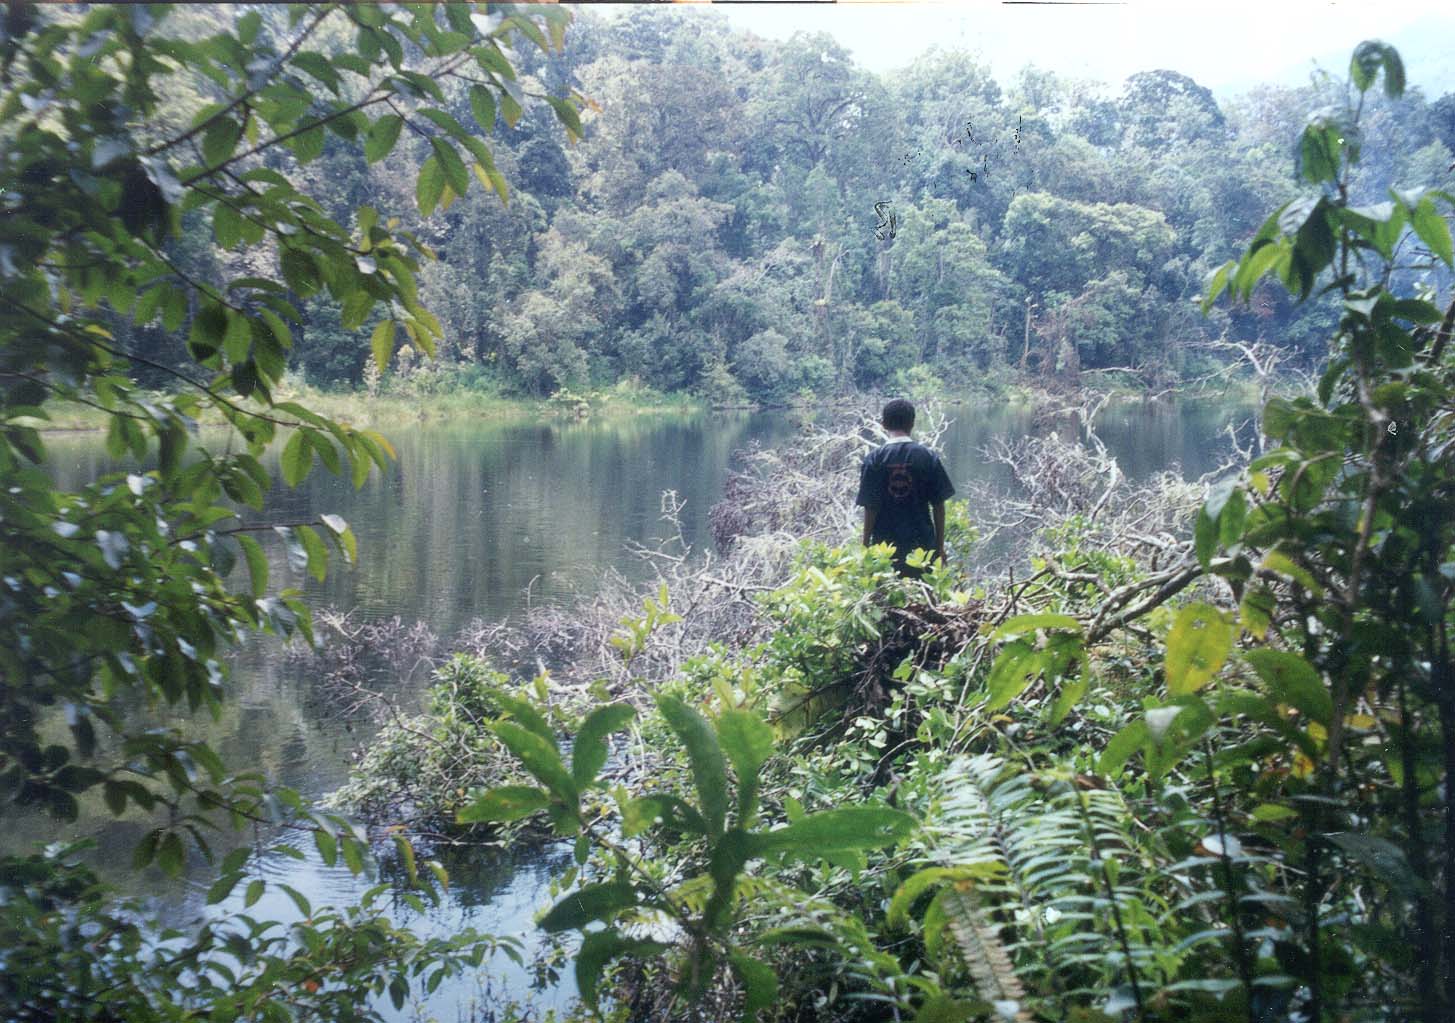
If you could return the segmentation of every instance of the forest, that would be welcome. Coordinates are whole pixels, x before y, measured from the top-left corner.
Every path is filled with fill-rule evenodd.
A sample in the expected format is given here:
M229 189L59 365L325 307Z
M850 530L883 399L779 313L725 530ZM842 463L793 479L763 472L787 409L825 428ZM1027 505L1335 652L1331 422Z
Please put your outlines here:
M330 133L298 179L336 220L365 204L388 205L440 258L420 269L419 295L446 328L436 359L424 360L416 344L379 366L356 341L357 318L325 301L309 302L289 369L318 387L361 387L368 377L416 374L419 394L467 387L535 397L632 381L659 392L684 392L716 404L784 402L799 394L950 389L1023 374L1076 381L1082 372L1122 369L1134 385L1170 384L1228 356L1199 342L1263 340L1306 369L1322 359L1338 313L1330 302L1295 303L1275 288L1260 288L1248 306L1201 315L1195 304L1208 277L1297 188L1286 167L1307 113L1336 102L1343 86L1331 76L1300 89L1264 87L1220 106L1209 90L1174 70L1145 70L1113 89L1031 68L1003 83L965 53L932 51L887 78L863 71L831 36L802 34L782 43L748 38L719 20L673 11L642 18L611 18L580 10L564 51L519 54L519 90L584 94L579 142L560 133L549 105L484 107L467 73L442 78L440 110L465 125L479 112L491 121L497 181L426 209L413 173L432 153L425 132L379 133L363 148ZM1354 205L1380 202L1389 187L1433 186L1444 180L1455 150L1455 95L1425 98L1414 84L1398 104L1372 97L1360 123L1365 156L1349 184ZM247 271L230 224L211 246L203 231L173 255L194 274ZM171 16L193 34L216 30L228 15L203 6ZM155 330L135 342L162 361L186 359L180 345ZM182 90L167 96L162 113L185 122L206 98ZM347 42L343 28L314 35L321 53ZM261 32L281 31L282 11L262 7ZM263 165L281 168L294 155L280 151Z
M534 919L577 984L570 1018L627 1021L1443 1022L1455 1011L1455 582L1453 96L1427 101L1391 44L1368 38L1305 90L1265 89L1225 104L1174 71L1139 72L1111 95L1031 69L1003 88L968 57L933 52L886 81L862 72L827 35L755 42L689 12L609 19L552 5L11 5L0 39L0 812L15 830L44 818L57 840L0 856L0 1015L13 1020L398 1020L415 1000L468 982L496 952L521 961L522 935L421 926L485 846L555 850L550 903ZM301 588L371 556L348 520L280 499L321 476L358 490L378 484L399 458L385 433L315 408L297 381L426 399L458 389L541 396L628 383L723 404L982 389L1029 376L1056 387L1034 430L990 448L1015 485L950 502L943 562L912 552L919 579L898 574L888 545L857 543L853 485L862 456L886 436L863 400L802 424L789 445L744 449L711 513L712 547L642 547L646 581L621 578L578 606L541 606L457 642L415 708L348 674L351 642L383 655L401 640L382 626L345 632ZM1107 397L1073 386L1106 369L1152 386L1198 376L1232 352L1276 353L1311 376L1263 388L1251 444L1206 475L1129 479L1099 434ZM257 640L284 640L382 716L341 788L316 801L209 732L240 699L233 660ZM105 470L62 486L51 413L78 405L104 423ZM283 858L364 880L358 899L326 906L284 878ZM113 817L136 826L128 863L97 864L87 826ZM148 877L192 892L207 910L187 921L138 894ZM524 1022L561 1016L501 1002L473 1018ZM918 435L933 447L944 421L930 400Z

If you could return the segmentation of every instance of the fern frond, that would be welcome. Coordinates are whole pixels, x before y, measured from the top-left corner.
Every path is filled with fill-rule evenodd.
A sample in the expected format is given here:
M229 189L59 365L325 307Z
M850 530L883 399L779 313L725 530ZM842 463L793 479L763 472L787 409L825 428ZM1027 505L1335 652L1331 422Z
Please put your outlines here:
M953 940L955 953L964 965L979 999L991 1004L1017 1003L1015 1019L1029 1022L1029 1016L1018 1007L1025 997L1025 991L1012 965L1009 955L1000 938L998 925L991 921L978 902L973 884L957 884L943 889L937 897L944 917L944 930ZM943 938L935 944L943 946Z
M977 948L993 947L1018 967L1018 984L1037 978L1036 990L1047 984L1065 997L1073 989L1102 989L1126 970L1121 935L1138 972L1152 972L1158 915L1146 906L1146 861L1138 842L1132 814L1118 790L1082 789L1056 772L1039 774L1019 769L992 755L957 758L945 771L925 829L934 837L925 861L944 868L976 863L985 873L976 883L974 912L953 912L944 904L933 904L924 921L927 946L933 923L943 930L952 915L973 927L975 921L990 922L992 911L1014 921L1016 934L1006 943L997 924L989 924L993 942L983 942L973 930L962 935ZM975 977L977 991L985 977ZM992 863L1004 870L987 871Z

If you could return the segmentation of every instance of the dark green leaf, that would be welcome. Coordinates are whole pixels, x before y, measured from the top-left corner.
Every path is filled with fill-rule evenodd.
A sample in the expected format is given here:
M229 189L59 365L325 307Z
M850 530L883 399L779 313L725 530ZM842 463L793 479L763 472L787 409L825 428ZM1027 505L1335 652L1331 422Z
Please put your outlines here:
M435 136L430 138L430 143L444 176L445 180L456 195L463 196L468 191L470 175L454 146L439 136Z
M267 559L260 544L251 537L239 534L237 540L242 550L249 569L252 595L256 598L262 596L267 589L269 570Z
M992 711L1003 709L1028 687L1044 666L1043 652L1028 640L1019 639L1005 645L998 654L987 679L988 701L985 709Z
M598 990L601 973L609 962L624 955L634 956L646 959L659 956L671 947L661 942L625 937L613 928L587 933L576 956L575 973L578 988L582 997L593 1010L598 1010Z
M573 746L572 776L578 787L583 789L592 784L607 758L606 736L627 726L635 716L635 711L629 704L617 703L595 709L586 718L578 730Z
M773 729L757 715L749 711L731 709L722 713L717 720L717 731L721 747L732 764L738 783L738 820L740 825L747 825L756 812L759 769L774 751Z
M630 885L614 881L584 886L561 899L539 920L538 925L549 934L572 928L580 928L591 922L608 918L617 912L637 905L637 895Z
M566 770L555 747L537 734L514 722L502 721L493 726L493 731L534 777L572 808L576 806L578 799L578 790L571 776Z
M891 845L907 836L917 825L915 818L905 812L882 806L852 806L807 815L782 828L756 835L761 852L781 852L800 859L812 858L830 852L873 849Z
M222 163L232 155L242 132L242 125L230 117L224 117L210 126L204 134L202 144L203 158L209 166L216 166Z
M498 787L480 794L457 814L457 822L462 824L513 821L545 808L550 802L550 794L537 787L512 785Z
M379 161L389 154L397 143L404 121L399 115L387 114L377 119L370 127L365 140L364 150L366 161L371 164Z
M416 186L416 196L418 207L422 216L428 216L439 202L443 194L446 179L437 156L433 155L425 160L419 171Z
M375 365L381 372L388 367L394 350L396 327L395 321L391 319L386 319L377 324L371 335L371 350Z
M1333 713L1332 699L1317 671L1300 656L1291 652L1264 648L1247 651L1244 656L1268 687L1270 694L1281 703L1297 708L1303 714L1327 728L1331 724Z
M306 478L311 469L313 460L310 439L306 431L301 428L293 431L285 445L280 460L284 481L290 487L296 487Z
M740 952L730 952L729 959L732 968L744 987L743 1023L753 1023L761 1010L772 1007L777 1000L779 992L779 980L773 969L759 960Z
M1356 87L1363 93L1371 86L1378 72L1382 68L1385 74L1384 89L1387 96L1396 98L1402 95L1405 85L1404 67L1395 47L1377 40L1365 40L1355 48L1350 64L1350 76Z
M658 695L657 704L669 726L686 748L702 813L712 835L722 835L727 806L727 779L726 764L714 731L704 717L675 696Z
M493 95L487 88L477 84L470 87L469 94L469 99L473 116L482 129L487 132L493 130L496 114L496 107Z

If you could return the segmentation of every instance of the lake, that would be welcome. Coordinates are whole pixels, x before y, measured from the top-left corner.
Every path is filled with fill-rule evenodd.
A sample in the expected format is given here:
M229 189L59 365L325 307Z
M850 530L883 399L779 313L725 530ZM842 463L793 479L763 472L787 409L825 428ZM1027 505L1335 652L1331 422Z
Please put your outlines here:
M281 549L269 552L274 583L301 587L316 607L334 607L359 619L399 617L448 638L473 621L507 619L531 603L565 603L592 594L597 580L613 566L629 574L638 566L626 547L632 541L651 545L669 534L661 516L661 494L672 489L681 497L683 535L694 547L711 545L708 511L721 493L733 451L749 443L788 444L802 428L793 414L717 412L699 415L648 414L600 419L403 426L384 429L400 457L386 474L375 472L360 491L319 469L296 491L276 486L268 501L268 521L296 521L331 512L346 518L358 536L360 564L350 570L336 562L322 585L289 570ZM305 661L284 656L276 640L262 636L234 658L233 697L219 722L200 715L194 723L232 766L260 769L309 796L322 796L347 780L351 757L369 728L343 720L321 692ZM532 914L551 901L547 886L566 850L519 856L473 849L442 851L453 882L445 902L421 920L401 904L392 911L427 933L449 933L464 926L533 938ZM1174 465L1192 477L1217 465L1232 449L1225 427L1240 424L1246 440L1251 409L1239 405L1187 403L1113 406L1098 419L1098 432L1133 481ZM974 516L975 493L1008 486L1004 467L988 463L978 449L993 439L1022 436L1033 424L1026 409L963 405L946 409L953 420L941 443L952 480ZM264 876L292 884L317 905L355 899L369 883L323 864L310 847L304 860L274 857L262 865ZM501 957L492 966L492 985L443 986L423 1007L443 1021L469 1017L471 1006L502 996L528 998L530 974ZM204 894L213 874L199 856L180 887L153 870L141 878L120 871L135 892L151 896L177 921L205 914ZM117 467L106 457L100 434L55 435L47 439L60 485L75 486ZM96 837L98 866L130 860L130 849L152 824L140 819L109 820L97 799L67 835ZM2 842L11 851L61 837L48 820L17 820ZM294 920L298 910L282 892L271 888L252 914ZM543 1005L564 1004L575 995L569 971L537 1000ZM428 681L422 668L398 684L401 702L407 703ZM242 885L225 906L241 907Z

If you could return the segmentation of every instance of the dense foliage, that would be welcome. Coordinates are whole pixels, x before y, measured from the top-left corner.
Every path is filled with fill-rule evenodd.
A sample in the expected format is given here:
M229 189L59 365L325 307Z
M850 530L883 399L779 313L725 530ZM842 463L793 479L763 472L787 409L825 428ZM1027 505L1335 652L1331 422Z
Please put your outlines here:
M246 883L245 909L269 886L253 858L281 837L310 841L326 864L368 870L373 848L361 825L316 809L247 765L226 764L187 715L225 712L228 649L252 632L311 638L310 616L297 591L270 592L270 552L322 579L333 548L352 562L356 538L340 517L280 523L259 515L272 481L259 458L279 440L283 482L296 486L318 465L360 485L393 454L385 439L274 397L308 309L334 309L357 348L370 324L375 358L386 363L400 334L427 352L444 330L422 301L417 273L432 252L416 235L370 204L327 212L309 178L327 153L347 148L379 162L407 128L428 140L416 187L421 213L469 191L472 171L496 195L508 190L484 140L498 108L513 123L527 98L503 49L518 37L546 49L561 47L568 12L474 14L467 5L402 9L350 4L239 11L234 19L152 5L7 6L0 43L0 479L0 814L129 815L145 823L133 863L175 876L225 846L209 902ZM431 988L496 943L470 931L447 942L424 942L389 923L373 900L341 911L314 908L284 885L305 919L291 930L241 914L186 935L141 921L133 904L114 904L70 846L3 863L3 1015L17 1019L107 1019L375 1017L370 992L401 1002L413 978ZM105 418L108 453L133 465L69 493L55 486L40 425L57 399L92 406ZM466 75L479 130L466 130L447 110L439 79ZM420 871L407 841L395 843L410 881L429 892L443 870ZM550 95L559 120L576 131L576 107ZM160 396L137 388L147 374L170 385ZM199 432L202 416L224 420L227 431ZM286 839L270 848L302 856Z
M364 151L328 134L300 177L335 220L382 195L440 259L420 269L419 293L443 327L438 361L420 360L417 341L382 377L427 399L443 387L542 395L627 381L722 402L783 400L801 392L931 388L1004 379L1013 368L1056 377L1125 366L1146 382L1192 375L1210 358L1195 346L1210 339L1267 340L1307 368L1322 359L1339 311L1328 299L1297 305L1275 287L1257 287L1248 305L1200 318L1193 303L1211 269L1236 253L1269 210L1297 193L1287 162L1308 109L1340 103L1339 84L1326 77L1303 89L1268 88L1223 101L1178 72L1148 69L1111 89L1033 69L1003 83L967 54L935 49L894 74L872 75L826 34L802 34L781 43L753 37L706 13L634 9L610 17L583 10L564 53L525 49L516 56L518 89L584 92L580 142L565 145L552 130L552 110L484 99L469 75L439 76L437 108L459 122L499 118L493 159L512 186L464 192L465 165L441 158L450 192L417 194L411 169L435 153L425 134L404 130L391 159L378 159L387 117ZM1348 185L1355 205L1381 201L1387 188L1438 185L1451 161L1446 98L1428 104L1414 89L1398 104L1371 97L1360 124L1364 159ZM382 371L352 337L360 315L310 301L287 364L315 384L377 384ZM213 253L201 238L176 242L170 255L183 268L236 264L237 252ZM136 346L166 365L184 353L161 333L147 330ZM320 31L313 42L321 55L353 46L348 34ZM202 23L229 15L199 11L188 16ZM283 12L263 9L263 24L277 24Z
M1331 357L1314 396L1268 401L1261 425L1271 448L1213 486L1173 537L1158 542L1155 494L1114 525L1099 519L1113 490L1050 523L1029 578L993 593L938 565L919 584L894 577L884 549L803 544L792 576L757 598L766 626L761 643L710 649L652 687L658 713L640 728L656 759L648 783L591 797L604 734L627 726L635 712L621 704L597 710L580 722L571 773L532 703L509 703L490 729L540 784L481 791L459 819L508 821L545 810L561 834L583 834L564 895L540 923L584 932L576 975L593 1000L606 964L622 956L639 964L618 974L618 1018L691 1018L684 1006L712 997L714 1016L941 1020L1447 1020L1455 1009L1455 811L1446 797L1455 767L1455 571L1455 360L1455 298L1425 271L1454 265L1448 191L1391 190L1386 201L1364 205L1351 186L1363 120L1377 82L1392 101L1405 89L1399 54L1372 41L1353 52L1347 105L1314 115L1300 137L1298 171L1308 193L1275 209L1241 257L1216 272L1206 302L1229 290L1246 301L1268 275L1301 300L1322 284L1341 309ZM626 619L620 645L635 657L668 620Z

